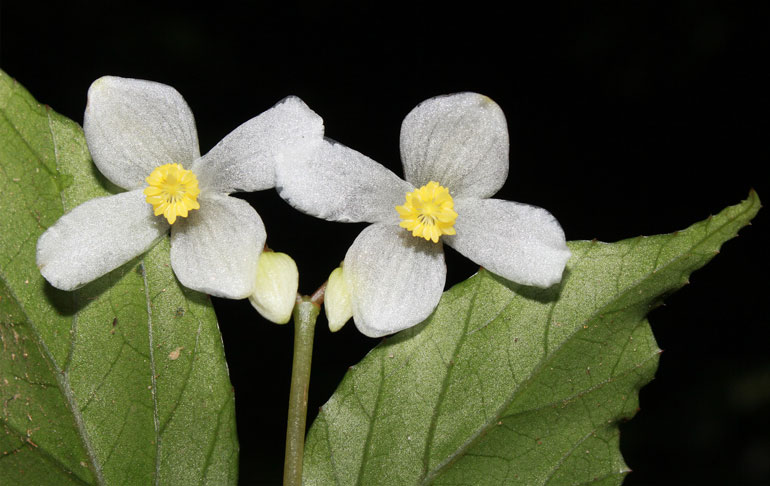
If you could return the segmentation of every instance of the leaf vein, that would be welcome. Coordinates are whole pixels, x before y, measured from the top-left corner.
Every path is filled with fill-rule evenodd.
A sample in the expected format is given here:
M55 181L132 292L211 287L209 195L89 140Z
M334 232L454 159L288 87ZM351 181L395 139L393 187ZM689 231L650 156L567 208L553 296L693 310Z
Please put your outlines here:
M421 481L422 484L427 484L435 478L436 474L430 474L429 465L431 452L440 413L441 406L448 390L450 381L454 367L446 367L440 390L436 400L426 438L424 451L423 453ZM477 279L474 290L472 294L464 320L463 326L463 330L453 350L453 360L455 359L466 340L468 335L468 331L475 302L479 293L480 281Z
M26 322L34 334L45 357L54 369L54 374L57 380L58 386L65 398L66 404L73 416L75 423L97 480L98 484L103 485L105 484L101 469L102 469L92 445L81 414L78 408L77 401L70 387L67 374L60 369L34 323L26 309L14 291L10 286L4 273L0 272L0 279L7 292L16 303L23 315Z

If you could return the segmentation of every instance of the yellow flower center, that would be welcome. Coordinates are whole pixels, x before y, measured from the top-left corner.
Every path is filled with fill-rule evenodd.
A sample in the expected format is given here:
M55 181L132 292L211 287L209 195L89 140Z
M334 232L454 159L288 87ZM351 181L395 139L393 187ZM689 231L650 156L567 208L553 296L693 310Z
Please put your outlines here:
M200 193L196 176L192 171L186 170L179 164L166 164L156 168L146 179L148 186L143 192L146 196L146 201L153 206L155 216L163 214L170 224L174 223L177 217L187 217L189 210L201 208L196 198Z
M448 189L431 180L429 183L414 191L406 194L406 200L405 205L395 207L402 220L400 226L412 232L413 236L423 238L437 243L441 235L452 235L457 234L453 226L458 215L453 209L453 199L450 195Z

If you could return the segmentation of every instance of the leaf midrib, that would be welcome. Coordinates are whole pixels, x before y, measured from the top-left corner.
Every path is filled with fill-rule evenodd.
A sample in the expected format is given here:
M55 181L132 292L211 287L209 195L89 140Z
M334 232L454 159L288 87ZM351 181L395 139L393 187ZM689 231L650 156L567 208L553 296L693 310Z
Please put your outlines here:
M160 460L161 442L158 404L157 395L156 367L153 342L153 334L152 301L149 295L149 287L147 279L147 271L142 257L140 265L144 290L147 315L148 341L150 369L151 371L151 393L153 401L153 420L155 444L155 473L154 484L158 486L160 475Z
M437 398L437 406L434 408L426 438L422 462L422 474L424 479L429 473L429 468L430 454L432 450L433 440L438 423L441 407L449 387L450 378L455 368L451 364L457 357L466 340L471 319L476 299L479 293L480 281L475 282L475 290L472 294L464 320L464 329L460 337L452 350L452 357L447 365L447 370L443 377L441 389Z

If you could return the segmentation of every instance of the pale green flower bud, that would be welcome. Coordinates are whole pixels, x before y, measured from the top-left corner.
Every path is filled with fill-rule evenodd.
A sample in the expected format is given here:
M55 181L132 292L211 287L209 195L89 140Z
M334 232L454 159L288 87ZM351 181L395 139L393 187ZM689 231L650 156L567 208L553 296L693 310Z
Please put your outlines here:
M342 328L345 324L353 316L351 297L343 278L343 267L338 267L329 275L324 297L324 306L326 315L330 330L335 332Z
M249 298L252 305L263 317L277 324L285 324L290 320L297 296L298 284L298 271L295 261L288 255L283 253L268 251L263 251L259 257L255 291Z

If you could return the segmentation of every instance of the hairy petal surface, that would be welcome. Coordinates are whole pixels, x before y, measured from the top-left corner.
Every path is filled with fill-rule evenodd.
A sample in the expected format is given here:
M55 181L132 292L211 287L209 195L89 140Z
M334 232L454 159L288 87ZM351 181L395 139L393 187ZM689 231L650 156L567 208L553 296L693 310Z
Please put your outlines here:
M275 187L275 164L280 161L290 164L306 159L323 139L323 120L299 98L292 96L284 99L269 110L246 122L229 134L207 154L193 164L193 170L198 177L202 188L206 190L223 193L242 191L252 192Z
M461 93L428 99L411 111L402 123L400 143L405 179L418 188L433 180L448 188L453 197L490 197L502 187L507 177L509 164L508 160L509 142L505 117L499 106L489 98L475 93Z
M43 275L53 286L63 290L74 290L111 271L146 251L163 235L168 231L169 226L164 220L153 215L152 207L145 202L141 189L120 194L92 199L78 206L63 216L38 239L36 258L38 267Z
M492 272L516 283L541 287L548 287L560 281L570 252L566 245L564 232L554 217L547 211L541 208L514 202L495 199L466 199L454 201L458 217L455 223L456 235L444 237L445 242L473 261Z
M354 150L326 139L310 157L304 160L297 160L276 166L276 185L280 196L297 209L305 213L327 220L345 222L398 222L399 216L395 209L396 205L403 204L406 193L413 190L412 186L378 163Z
M145 179L155 167L170 163L178 163L188 168L199 156L199 148L194 118L188 104L173 87L150 81L107 76L94 81L88 92L88 101L84 117L84 128L86 140L94 161L98 168L110 181L126 189L135 189L145 185Z
M192 211L186 219L178 221L172 228L170 257L173 269L180 282L186 287L215 296L236 299L247 298L255 289L258 259L266 239L264 224L254 209L246 201L223 195L207 194L200 197L200 210Z
M446 277L446 270L442 246L413 236L398 226L382 224L373 224L365 229L356 239L346 254L343 272L346 285L351 294L354 320L359 331L370 337L379 337L408 328L426 319L434 310L442 294Z
M281 197L298 210L311 215L331 221L352 222L398 222L398 214L395 209L398 204L402 204L406 193L414 189L411 185L386 168L364 155L339 143L326 139L309 158L279 165L276 169L276 186Z

